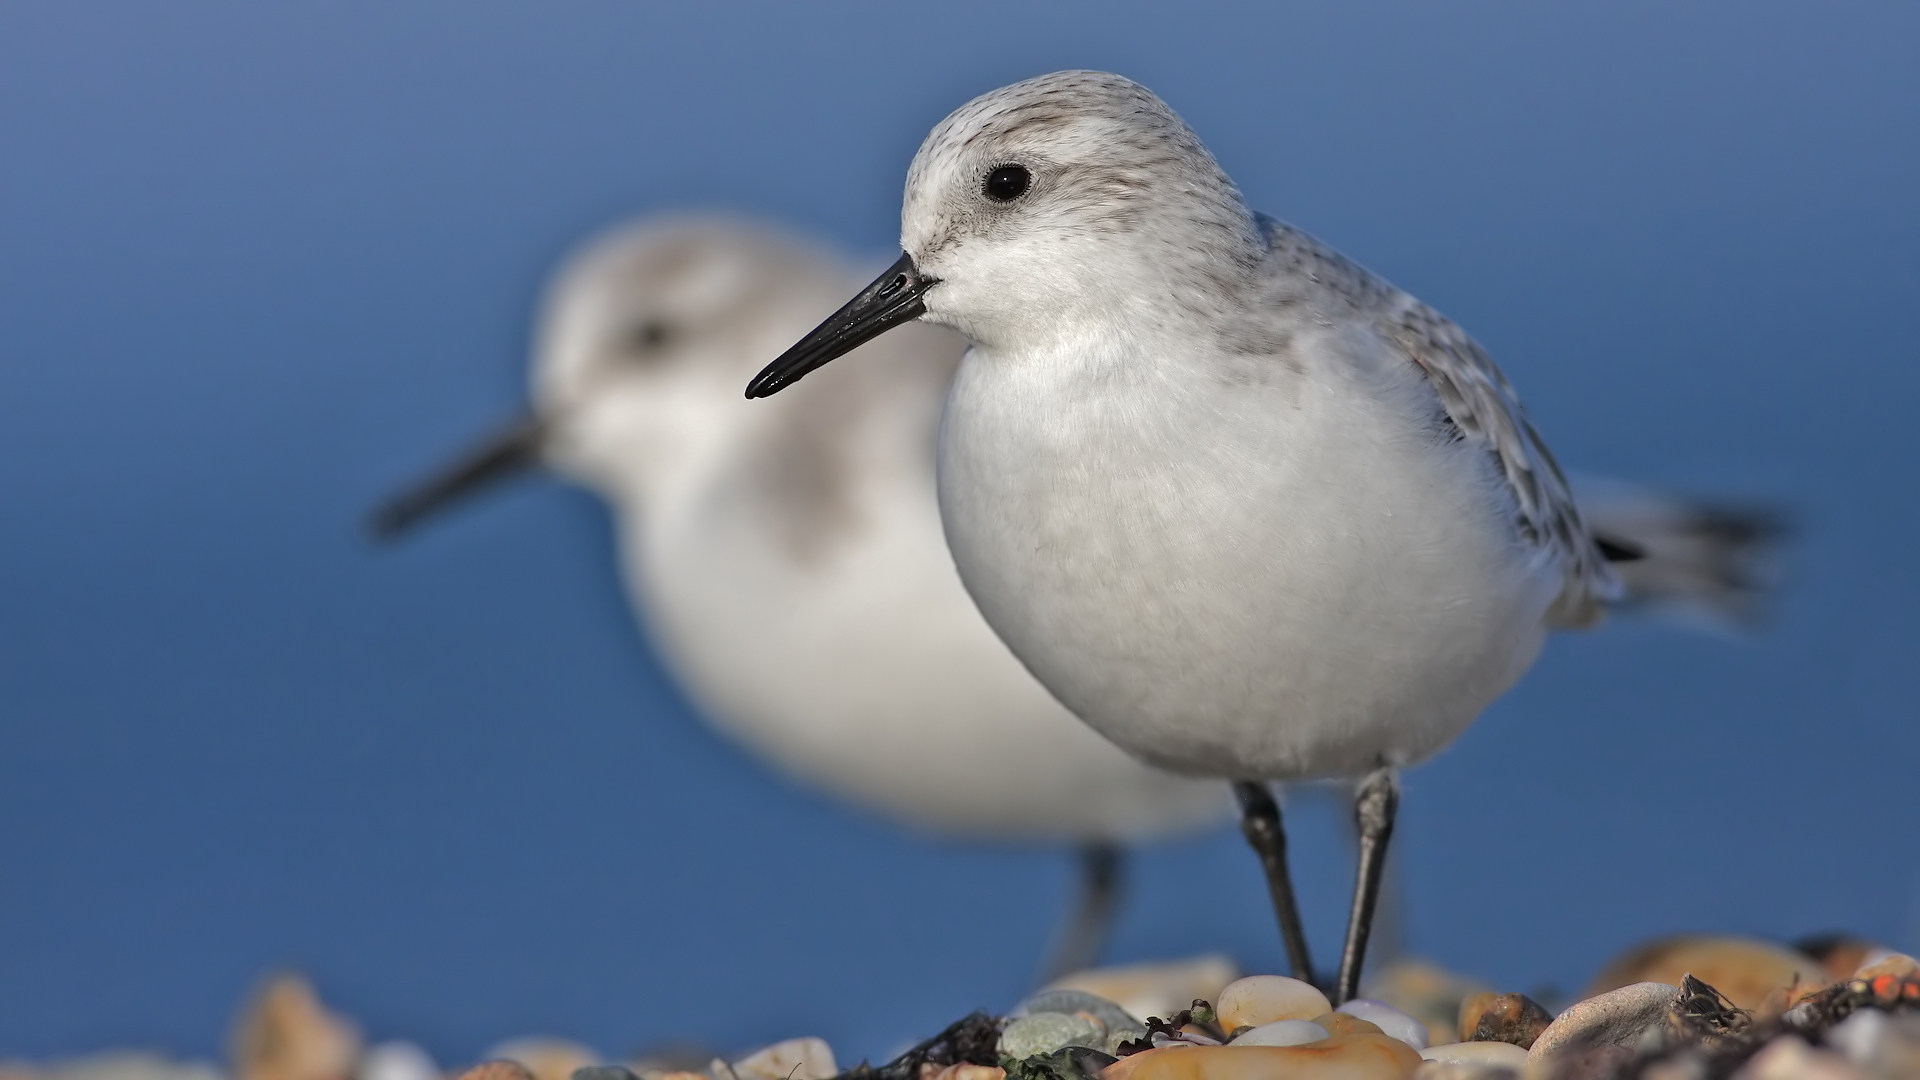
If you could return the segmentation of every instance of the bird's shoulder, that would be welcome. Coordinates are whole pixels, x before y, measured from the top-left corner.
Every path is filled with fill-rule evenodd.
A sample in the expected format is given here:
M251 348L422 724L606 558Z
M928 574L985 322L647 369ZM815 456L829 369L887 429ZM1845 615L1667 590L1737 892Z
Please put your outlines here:
M1566 622L1587 622L1596 615L1598 605L1616 598L1620 587L1577 509L1570 487L1541 436L1529 420L1515 390L1490 357L1461 327L1425 304L1305 232L1264 214L1257 217L1268 244L1268 275L1275 304L1308 307L1313 318L1357 321L1421 371L1458 438L1480 445L1491 454L1511 498L1516 526L1524 540L1554 553L1567 571L1567 586L1556 615Z

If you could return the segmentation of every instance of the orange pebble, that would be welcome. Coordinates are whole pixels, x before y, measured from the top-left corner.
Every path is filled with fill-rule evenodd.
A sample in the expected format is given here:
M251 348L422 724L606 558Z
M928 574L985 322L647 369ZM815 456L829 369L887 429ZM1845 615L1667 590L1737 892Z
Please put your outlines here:
M1408 1080L1423 1062L1420 1054L1404 1043L1381 1034L1364 1033L1350 1036L1337 1036L1309 1044L1287 1047L1171 1047L1142 1052L1117 1061L1100 1073L1100 1080L1272 1080L1283 1077L1287 1080Z
M1499 995L1494 991L1489 990L1471 995L1462 1000L1458 1013L1457 1029L1459 1042L1471 1040L1480 1018Z
M533 1080L531 1072L521 1063L511 1060L493 1060L476 1065L460 1074L458 1080Z
M1329 1012L1313 1018L1311 1022L1320 1026L1335 1038L1346 1036L1365 1034L1384 1034L1381 1028L1371 1022L1346 1013L1336 1012Z
M1893 976L1897 979L1920 974L1920 963L1910 956L1904 954L1892 953L1883 957L1874 963L1861 968L1853 974L1853 978L1870 980L1883 975Z

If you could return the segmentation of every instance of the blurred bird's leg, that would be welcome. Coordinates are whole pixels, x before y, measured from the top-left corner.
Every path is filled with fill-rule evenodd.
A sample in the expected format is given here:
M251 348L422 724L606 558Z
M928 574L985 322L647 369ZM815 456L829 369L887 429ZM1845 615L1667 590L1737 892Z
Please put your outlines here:
M1397 780L1391 768L1382 767L1369 774L1356 788L1354 808L1359 837L1358 866L1354 896L1333 999L1336 1006L1352 999L1357 993L1375 909L1378 900L1387 847L1391 835L1398 802Z
M1102 952L1108 939L1124 886L1124 852L1119 845L1107 842L1089 842L1079 849L1080 874L1079 893L1065 923L1061 928L1042 972L1041 985L1047 985L1063 977L1092 967Z
M1235 781L1232 787L1242 809L1242 831L1247 841L1261 861L1292 976L1303 981L1313 982L1312 968L1287 865L1286 842L1279 805L1268 786L1263 782Z

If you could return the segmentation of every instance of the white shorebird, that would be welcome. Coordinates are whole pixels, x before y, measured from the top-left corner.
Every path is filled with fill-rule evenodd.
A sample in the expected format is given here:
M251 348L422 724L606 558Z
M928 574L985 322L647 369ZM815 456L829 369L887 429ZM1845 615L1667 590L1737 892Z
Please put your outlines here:
M1764 530L1740 518L1693 517L1669 503L1656 528L1621 507L1620 522L1648 539L1599 531L1584 515L1508 383L1476 343L1446 318L1298 230L1253 212L1192 131L1150 91L1111 73L1063 72L1015 84L969 101L934 128L913 159L905 184L901 260L751 382L748 397L765 397L887 329L918 319L959 329L973 341L947 396L938 461L940 509L960 575L988 621L1039 680L1088 724L1143 761L1172 770L1232 780L1246 805L1245 827L1263 861L1295 975L1311 976L1266 781L1358 776L1359 873L1334 995L1351 998L1358 981L1398 794L1394 771L1438 752L1527 669L1549 629L1590 626L1626 594L1613 562L1681 560L1637 572L1648 589L1725 607L1750 592L1740 571Z
M1087 966L1097 955L1119 886L1121 844L1225 820L1231 804L1221 787L1142 766L1076 720L1027 673L987 626L962 587L941 534L933 467L940 404L965 341L932 326L868 347L875 355L857 380L760 410L739 401L739 386L764 359L827 315L858 281L838 258L767 227L719 219L663 219L619 230L584 249L557 275L546 302L532 369L532 412L462 460L382 508L374 527L387 535L519 468L541 462L597 491L615 508L630 598L671 671L706 715L740 743L787 775L892 818L961 838L1071 842L1083 849L1081 899L1054 946L1049 977Z

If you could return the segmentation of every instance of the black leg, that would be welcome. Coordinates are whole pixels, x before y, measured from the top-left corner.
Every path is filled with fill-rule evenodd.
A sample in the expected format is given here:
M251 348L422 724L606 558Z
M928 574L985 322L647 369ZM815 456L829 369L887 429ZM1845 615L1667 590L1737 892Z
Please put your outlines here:
M1374 912L1379 894L1384 861L1393 826L1398 800L1397 782L1391 769L1382 767L1369 774L1357 787L1355 799L1355 815L1359 836L1359 856L1355 890L1334 996L1335 1006L1352 999L1357 993Z
M1306 942L1297 908L1286 861L1286 842L1279 806L1267 785L1259 782L1237 781L1231 785L1241 806L1243 835L1260 860L1265 874L1292 976L1312 983L1313 975Z
M1080 848L1081 877L1079 895L1065 925L1061 928L1042 973L1041 984L1045 985L1065 976L1091 967L1102 953L1111 928L1124 883L1124 853L1118 845L1096 841Z

